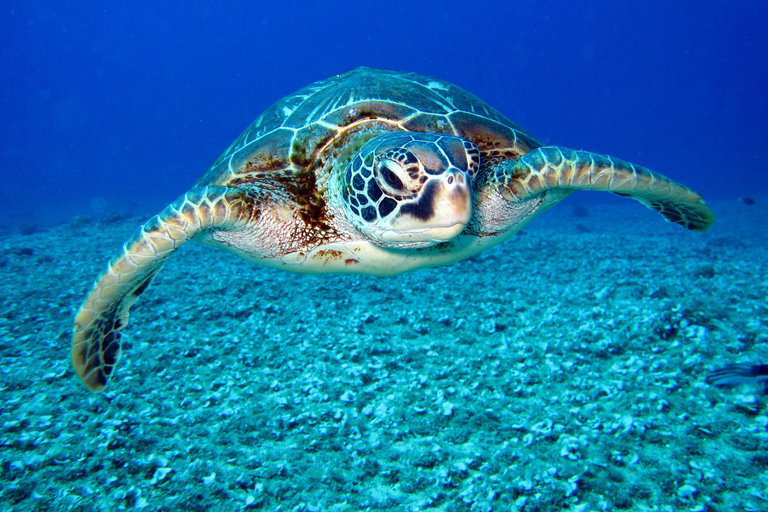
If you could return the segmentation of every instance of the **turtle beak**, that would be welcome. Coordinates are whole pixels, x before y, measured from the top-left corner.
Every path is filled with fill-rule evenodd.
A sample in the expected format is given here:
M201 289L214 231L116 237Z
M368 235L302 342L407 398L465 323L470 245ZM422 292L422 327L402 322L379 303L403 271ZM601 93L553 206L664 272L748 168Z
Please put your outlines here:
M435 194L433 202L435 213L433 219L438 225L425 230L424 235L433 241L438 242L446 241L455 237L465 229L470 220L472 212L470 183L468 174L453 168L441 176L441 182Z
M401 209L400 216L394 221L392 227L400 239L407 238L411 241L419 241L438 243L450 240L462 232L469 223L472 212L470 179L468 173L455 168L452 168L426 183L422 194L417 203L406 205Z

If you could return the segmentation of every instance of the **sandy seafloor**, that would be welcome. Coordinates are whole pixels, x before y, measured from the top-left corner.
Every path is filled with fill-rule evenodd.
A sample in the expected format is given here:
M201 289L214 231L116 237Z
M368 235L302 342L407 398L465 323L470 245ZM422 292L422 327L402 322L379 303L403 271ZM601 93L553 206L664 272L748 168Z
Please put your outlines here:
M123 358L106 393L92 394L75 378L69 362L71 321L94 277L142 220L135 218L106 223L78 221L24 236L6 233L0 240L0 352L0 510L142 510L227 511L245 509L296 511L396 510L505 511L575 510L745 511L768 510L768 420L765 397L755 388L719 389L705 384L707 371L731 362L768 362L768 205L714 202L719 221L709 232L697 235L665 222L657 214L633 203L588 207L588 217L575 216L573 199L536 220L513 240L467 261L392 278L298 275L260 268L200 244L188 244L169 263L132 310Z

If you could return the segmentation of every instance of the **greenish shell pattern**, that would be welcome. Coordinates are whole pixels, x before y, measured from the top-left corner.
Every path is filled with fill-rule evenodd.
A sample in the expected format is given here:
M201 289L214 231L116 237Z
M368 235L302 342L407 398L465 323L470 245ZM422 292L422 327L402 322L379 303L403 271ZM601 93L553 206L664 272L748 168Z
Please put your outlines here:
M404 73L361 67L346 73L314 83L279 101L270 107L243 132L198 181L197 185L247 186L248 182L258 182L267 177L289 176L315 170L327 165L333 165L340 152L349 147L358 148L365 142L365 134L376 134L388 131L410 131L454 134L471 140L479 146L482 164L488 165L500 160L513 159L542 145L536 139L479 98L456 86L440 80L413 73Z

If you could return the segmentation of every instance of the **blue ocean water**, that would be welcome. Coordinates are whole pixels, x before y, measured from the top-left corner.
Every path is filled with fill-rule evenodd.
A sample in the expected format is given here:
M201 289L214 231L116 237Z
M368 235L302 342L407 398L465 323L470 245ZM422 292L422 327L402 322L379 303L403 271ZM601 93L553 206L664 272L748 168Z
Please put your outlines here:
M766 85L768 76L767 4L740 0L727 4L715 0L647 3L572 1L467 3L458 1L426 2L229 2L225 4L204 1L149 3L53 2L6 2L0 17L0 61L2 65L0 121L2 136L0 223L14 228L20 223L56 224L69 221L74 215L99 215L112 211L150 215L186 190L222 151L268 105L310 82L363 65L418 72L456 83L481 97L545 142L614 155L653 168L715 199L767 194L768 184L763 150L768 145ZM608 194L585 200L610 201Z

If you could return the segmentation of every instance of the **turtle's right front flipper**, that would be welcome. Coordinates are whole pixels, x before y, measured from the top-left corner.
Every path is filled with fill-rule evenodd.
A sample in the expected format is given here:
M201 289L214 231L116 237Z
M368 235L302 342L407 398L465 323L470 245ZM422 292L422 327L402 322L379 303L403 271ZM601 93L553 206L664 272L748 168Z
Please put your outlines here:
M197 187L188 192L142 226L124 245L122 251L113 258L98 278L75 318L72 351L72 360L75 371L90 390L99 391L105 388L120 354L120 330L126 325L130 306L144 291L163 264L180 246L196 236L212 229L239 229L258 214L258 202L245 191L220 187Z
M646 206L657 211L669 221L694 231L705 231L713 224L715 217L700 195L683 185L650 170L612 157L554 146L538 148L514 160L503 161L490 166L486 172L484 187L491 191L498 191L511 205L543 197L546 193L557 192L563 196L575 190L605 191L637 200Z

